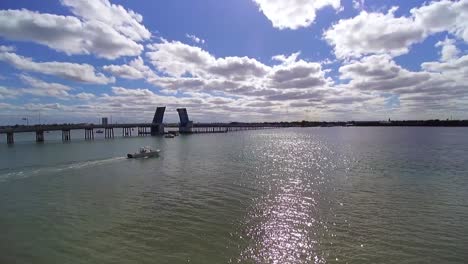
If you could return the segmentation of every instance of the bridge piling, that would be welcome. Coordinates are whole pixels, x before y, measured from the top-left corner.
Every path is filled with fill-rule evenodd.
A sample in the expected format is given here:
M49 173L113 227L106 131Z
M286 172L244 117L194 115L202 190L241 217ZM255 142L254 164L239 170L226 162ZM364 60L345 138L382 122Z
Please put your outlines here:
M131 137L132 135L132 128L126 127L124 127L122 131L122 136L125 137Z
M62 130L62 141L67 142L71 140L71 135L70 130Z
M165 131L164 124L151 124L151 126L150 130L151 136L157 136L164 135Z
M138 127L138 136L145 136L147 134L146 129L146 127Z
M106 126L105 131L105 137L106 139L113 138L114 138L114 132L113 128L107 128Z
M91 128L86 128L85 131L85 139L88 140L94 140L94 130Z
M7 135L7 144L14 144L14 134L13 132L9 132L5 135Z
M36 131L36 142L44 142L44 131L40 130Z

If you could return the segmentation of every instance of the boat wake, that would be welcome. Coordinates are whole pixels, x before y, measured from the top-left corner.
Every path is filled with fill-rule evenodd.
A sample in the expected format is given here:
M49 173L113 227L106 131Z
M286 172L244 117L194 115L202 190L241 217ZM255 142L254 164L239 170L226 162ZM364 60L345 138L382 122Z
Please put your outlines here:
M33 176L44 174L54 173L85 168L90 167L98 166L118 161L125 160L125 157L114 157L112 158L96 160L92 160L77 162L68 163L60 164L55 165L46 167L39 167L35 166L29 167L24 167L20 169L10 170L6 170L0 171L0 183L6 181L27 178Z

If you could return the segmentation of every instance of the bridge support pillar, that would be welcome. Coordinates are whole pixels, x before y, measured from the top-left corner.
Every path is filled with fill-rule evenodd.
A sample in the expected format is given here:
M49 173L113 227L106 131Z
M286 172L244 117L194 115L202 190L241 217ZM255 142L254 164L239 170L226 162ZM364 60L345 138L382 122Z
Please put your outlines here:
M44 142L44 131L36 131L36 142Z
M146 136L148 134L147 127L138 127L138 136Z
M105 138L114 138L114 132L113 128L105 128Z
M122 136L126 137L133 136L131 135L132 129L133 128L125 128L125 126L122 130Z
M151 136L153 136L164 135L165 131L164 125L162 123L160 124L152 124L151 129Z
M7 132L7 144L14 144L14 133L12 132Z
M62 130L62 141L65 141L66 142L71 140L71 135L70 130Z
M179 133L184 134L182 133L189 134L187 133L192 133L193 124L191 121L183 125L181 123L179 126Z
M85 128L85 139L88 140L93 140L94 138L94 130L91 128Z

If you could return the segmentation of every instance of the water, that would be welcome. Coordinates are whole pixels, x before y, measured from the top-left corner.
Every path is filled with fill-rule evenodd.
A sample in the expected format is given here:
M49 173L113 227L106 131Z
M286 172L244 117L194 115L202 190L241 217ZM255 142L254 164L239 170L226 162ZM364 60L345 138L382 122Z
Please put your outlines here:
M46 144L30 142L34 135L18 135L14 147L0 146L0 263L466 263L468 259L468 128L306 128L302 129L283 129L183 136L171 139L153 137L102 139L89 142L78 140L81 134L74 136L69 144L56 141L61 135L46 134ZM162 157L139 160L128 160L121 157L144 144L161 149Z

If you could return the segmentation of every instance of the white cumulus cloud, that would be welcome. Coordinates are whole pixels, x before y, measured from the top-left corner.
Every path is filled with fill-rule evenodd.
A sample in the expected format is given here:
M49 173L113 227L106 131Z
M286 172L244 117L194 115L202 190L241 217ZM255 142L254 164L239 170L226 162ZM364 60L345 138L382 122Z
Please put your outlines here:
M340 0L287 0L289 1L281 0L253 0L258 6L260 10L272 23L275 28L284 29L297 29L301 27L306 27L311 25L315 20L317 11L327 6L331 6L335 9L339 9L341 7Z
M144 47L137 42L150 38L151 34L141 23L143 18L138 14L119 5L112 5L107 0L85 1L63 0L63 4L71 9L76 16L69 16L41 13L24 9L18 10L0 10L0 36L8 39L22 41L30 41L45 45L52 49L63 52L69 55L80 54L91 54L108 59L115 59L122 56L136 56L140 54Z
M64 62L59 62L55 61L49 62L36 62L31 58L21 56L14 53L6 52L0 52L0 61L3 61L18 69L26 71L38 72L44 74L57 76L74 81L93 84L106 84L115 82L115 78L111 77L107 77L101 73L97 73L93 65Z
M376 54L389 54L393 56L401 55L409 52L411 45L422 41L431 34L442 32L447 32L466 42L468 41L468 0L451 1L447 0L432 2L417 8L411 9L409 16L395 16L396 7L391 8L387 13L371 12L361 11L360 14L352 18L340 20L330 28L324 32L324 38L329 44L333 46L336 57L341 59L352 58L357 58L365 55Z
M440 41L436 43L435 47L441 47L441 60L444 61L448 61L457 58L460 52L460 50L456 47L455 42L455 40L446 38L444 41Z
M336 57L340 58L359 57L365 54L385 54L400 55L409 52L409 46L422 40L425 36L425 31L410 18L404 17L395 17L394 13L397 9L393 8L385 14L379 13L370 13L363 11L356 17L349 19L341 20L324 33L324 37L334 48Z
M205 40L196 36L192 34L186 34L186 37L193 41L194 42L198 44L204 44L205 42Z
M68 86L62 84L56 83L49 83L27 75L20 75L20 78L23 83L29 87L22 89L21 88L21 92L31 94L37 96L55 97L55 98L64 100L69 98L70 95L69 92L72 88Z
M151 34L148 29L147 30L143 24L142 26L143 17L139 14L131 10L126 9L120 5L112 4L107 0L94 0L90 1L76 0L61 0L63 5L70 7L72 13L86 21L99 21L112 27L122 34L135 41L141 41L150 38Z
M107 65L103 67L104 70L116 76L123 78L136 80L137 79L141 79L148 78L154 75L153 71L146 65L141 57L138 57L133 60L127 65Z

